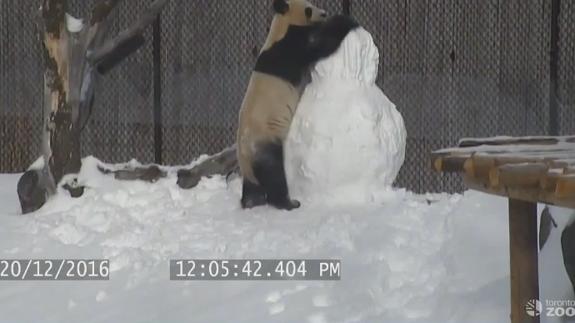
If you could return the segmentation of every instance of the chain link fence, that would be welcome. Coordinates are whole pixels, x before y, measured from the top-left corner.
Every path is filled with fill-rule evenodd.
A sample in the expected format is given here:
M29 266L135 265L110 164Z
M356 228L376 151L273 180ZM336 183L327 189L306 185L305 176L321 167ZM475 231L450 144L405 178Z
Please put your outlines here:
M575 134L575 2L562 0L559 21L560 30L559 39L559 75L558 79L559 83L558 90L559 102L560 106L559 117L560 129L562 133L566 133Z
M455 144L459 138L499 135L544 135L550 132L550 56L552 0L351 0L351 14L373 35L381 55L378 83L404 116L408 132L408 152L397 185L419 192L434 191L461 191L463 187L457 176L437 175L430 170L429 151ZM162 140L160 147L164 164L187 164L201 154L215 153L234 142L238 110L260 47L264 42L271 19L271 0L195 0L169 2L162 15L159 34L154 37L151 27L146 33L147 44L106 76L99 77L93 114L82 136L83 155L93 155L108 162L122 162L135 158L144 163L153 162L155 154L154 131L154 61L160 64ZM34 18L41 0L0 0L0 172L22 172L39 154L40 140L43 69ZM558 122L562 134L575 133L575 3L569 0L561 0L559 20ZM122 1L115 13L111 36L128 26L151 1L147 0ZM96 0L69 0L74 16L85 16ZM343 0L315 0L316 4L332 13L343 12ZM154 60L153 41L160 45L160 57Z

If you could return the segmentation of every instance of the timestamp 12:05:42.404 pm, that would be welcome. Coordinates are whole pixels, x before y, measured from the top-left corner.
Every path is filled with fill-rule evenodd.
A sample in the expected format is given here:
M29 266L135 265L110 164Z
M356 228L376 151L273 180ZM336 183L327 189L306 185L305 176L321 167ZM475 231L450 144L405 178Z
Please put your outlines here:
M341 280L341 260L311 259L290 260L282 259L236 260L213 259L179 259L170 261L170 279L173 280L325 280Z

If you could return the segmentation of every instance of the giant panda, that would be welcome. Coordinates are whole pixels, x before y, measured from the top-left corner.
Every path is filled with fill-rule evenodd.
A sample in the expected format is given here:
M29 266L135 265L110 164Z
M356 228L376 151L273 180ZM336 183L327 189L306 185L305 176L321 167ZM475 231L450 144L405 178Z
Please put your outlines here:
M348 33L359 26L352 18L345 16L336 16L328 19L325 11L304 0L274 0L273 5L275 13L267 39L257 59L240 111L237 138L238 159L243 182L241 204L244 209L266 204L285 210L291 210L300 206L299 201L293 200L289 197L284 167L284 151L283 144L288 132L291 122L305 85L303 81L315 62L334 53Z

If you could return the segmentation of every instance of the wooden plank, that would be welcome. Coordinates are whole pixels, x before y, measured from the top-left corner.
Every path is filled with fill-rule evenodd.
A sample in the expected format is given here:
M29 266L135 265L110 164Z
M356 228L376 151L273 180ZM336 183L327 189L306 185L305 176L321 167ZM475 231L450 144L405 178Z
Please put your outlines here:
M469 147L475 147L483 145L497 146L514 145L553 145L563 141L564 142L573 142L575 138L574 136L558 137L547 137L543 136L541 137L521 137L499 138L468 138L460 140L459 144L458 146L462 148Z
M514 199L509 199L509 223L510 257L511 297L511 319L512 323L532 323L539 322L539 316L532 316L528 314L525 307L528 302L532 300L539 300L538 265L537 230L537 204Z
M556 138L552 137L542 137L540 138L521 138L499 139L464 139L459 142L459 147L463 148L470 147L475 147L483 145L497 146L508 145L553 145L558 143L560 141Z
M549 168L546 164L540 163L529 163L527 164L511 164L503 165L494 169L494 171L490 173L490 182L492 187L521 188L529 189L534 188L539 189L541 180L546 176Z

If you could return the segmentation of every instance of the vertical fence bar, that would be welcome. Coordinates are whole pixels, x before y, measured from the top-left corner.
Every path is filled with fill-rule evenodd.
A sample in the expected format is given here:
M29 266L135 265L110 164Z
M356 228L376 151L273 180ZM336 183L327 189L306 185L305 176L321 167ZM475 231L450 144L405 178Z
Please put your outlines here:
M344 2L342 3L343 13L345 15L351 15L351 0L341 0Z
M561 4L561 0L552 0L551 7L551 26L550 63L550 75L549 98L549 131L550 135L557 136L560 132L559 117L558 86L558 71L559 49L559 34L560 30L559 25L559 19Z
M153 94L154 98L153 107L154 111L153 115L154 123L154 155L155 163L162 164L162 149L163 145L162 143L163 139L162 128L162 110L161 105L162 87L161 80L162 82L161 73L161 18L159 14L153 25L153 81L154 87Z

